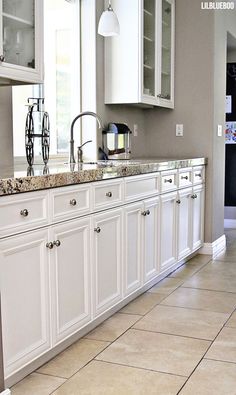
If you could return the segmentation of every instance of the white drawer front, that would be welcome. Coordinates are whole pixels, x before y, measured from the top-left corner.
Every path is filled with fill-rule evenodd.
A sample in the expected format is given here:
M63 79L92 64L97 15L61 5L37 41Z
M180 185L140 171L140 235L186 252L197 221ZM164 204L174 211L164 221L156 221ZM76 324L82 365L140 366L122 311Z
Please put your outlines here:
M173 171L165 171L161 173L161 191L164 192L173 190L177 189L177 171L175 170Z
M27 230L36 228L40 226L46 225L48 222L48 192L29 192L31 193L21 194L12 196L0 197L0 237L4 237L9 235L18 233Z
M90 212L89 201L90 203L90 186L86 185L87 186L81 185L83 186L77 185L79 186L66 187L51 191L52 200L52 217L53 221L56 221L64 219L70 219L82 215L84 215Z
M101 181L92 185L92 205L94 210L98 210L100 209L113 207L116 205L122 204L123 200L123 180L118 180L114 181Z
M198 167L194 167L193 170L193 184L201 184L201 183L205 182L205 168L204 166L200 166Z
M187 169L183 169L179 170L178 179L178 187L180 188L187 187L192 185L192 168L185 168Z
M159 177L160 177L159 173L154 173L156 174L145 175L139 176L129 177L125 179L125 200L128 201L133 201L137 199L141 199L146 197L149 196L158 194L160 192L159 183Z

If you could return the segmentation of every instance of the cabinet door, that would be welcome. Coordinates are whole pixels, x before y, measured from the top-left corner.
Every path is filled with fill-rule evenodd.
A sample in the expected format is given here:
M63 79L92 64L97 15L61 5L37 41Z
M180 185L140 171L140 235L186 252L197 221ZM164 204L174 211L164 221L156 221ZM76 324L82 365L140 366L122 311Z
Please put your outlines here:
M90 237L90 219L79 219L81 220L72 221L62 224L54 226L51 233L50 240L55 242L54 247L50 252L52 288L53 324L53 340L54 344L61 341L78 330L90 321L91 317L91 305L90 294L91 290L90 283L90 267L89 263Z
M157 47L156 42L156 0L143 0L143 45L143 92L144 100L150 100L152 97L156 99L156 66L157 68L156 59L156 51Z
M141 287L141 244L142 240L141 235L142 218L143 206L142 202L138 202L130 205L124 208L124 273L124 292L125 296L130 294L137 289Z
M164 194L161 197L161 211L160 216L161 220L160 225L160 265L161 271L163 271L174 264L176 261L176 207L177 191L172 193Z
M192 249L195 250L201 247L203 243L204 235L204 198L205 200L204 193L204 185L200 185L198 186L193 188L192 203Z
M97 316L114 305L121 299L121 270L122 242L121 237L122 215L122 210L118 209L119 210L110 210L104 213L94 216L92 230L93 252L92 266L93 278L93 291L94 315Z
M175 8L175 4L174 0L158 0L157 12L161 18L159 17L158 37L160 37L159 43L158 54L158 59L157 96L159 100L158 106L159 105L166 107L172 107L173 109L174 103L174 48L175 44L174 39L175 35L174 32Z
M145 201L144 210L145 216L144 214L143 239L143 258L144 278L144 282L149 281L157 275L159 271L159 224L160 217L159 212L160 211L159 198L149 199L150 200Z
M1 15L2 21L2 30L0 34L0 44L2 59L0 63L0 77L4 77L16 80L28 82L42 82L43 44L43 1L29 0L23 0L19 1L15 0L3 0L2 5Z
M192 198L191 200L192 192L192 188L187 188L179 191L176 203L177 203L177 259L180 260L185 257L191 253L192 244L191 235L191 216Z
M47 230L40 230L13 237L0 242L0 283L2 310L2 324L4 356L5 374L5 378L12 374L37 357L50 348L49 321L49 286L48 263L48 252L46 245L48 238L48 234Z

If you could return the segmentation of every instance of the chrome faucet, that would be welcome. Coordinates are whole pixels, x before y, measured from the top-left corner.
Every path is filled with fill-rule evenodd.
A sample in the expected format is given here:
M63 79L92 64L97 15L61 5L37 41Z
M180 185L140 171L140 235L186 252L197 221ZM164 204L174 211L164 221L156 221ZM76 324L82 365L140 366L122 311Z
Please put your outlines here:
M77 116L76 116L72 122L71 126L70 137L70 156L69 160L70 164L74 164L76 163L74 155L74 126L76 121L80 118L86 115L89 115L95 117L97 121L98 125L101 130L102 126L102 122L101 119L96 113L88 111L84 112L82 112Z

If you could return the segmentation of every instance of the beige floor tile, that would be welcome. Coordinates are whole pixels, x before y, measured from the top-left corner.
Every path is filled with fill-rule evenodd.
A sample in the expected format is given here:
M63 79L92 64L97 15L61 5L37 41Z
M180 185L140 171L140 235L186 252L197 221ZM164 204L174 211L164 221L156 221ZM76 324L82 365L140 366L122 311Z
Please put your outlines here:
M217 361L203 360L199 365L193 374L187 382L181 391L179 395L236 395L236 364L221 362Z
M231 292L236 293L236 268L228 271L226 267L214 268L208 265L198 273L192 277L184 283L184 287L188 287L195 288L212 290L219 291Z
M226 251L221 253L214 258L214 260L218 261L222 261L235 262L236 264L236 251L235 249L229 250L227 249Z
M40 368L36 371L40 373L66 378L69 378L96 356L100 352L109 344L108 342L98 341L86 339L81 339L70 347Z
M127 305L119 312L123 313L127 313L131 314L144 315L148 312L155 306L161 302L166 296L166 295L150 293L151 292L146 292Z
M197 255L196 255L187 262L187 264L193 265L197 265L201 266L207 264L212 258L212 256L210 255L199 254Z
M187 376L191 374L191 373L206 351L210 344L208 341L189 338L145 331L131 329L123 335L99 355L96 359L110 362L153 370L178 375Z
M86 334L86 338L91 339L107 341L113 341L117 338L135 323L142 317L141 315L137 315L131 314L133 315L123 314L117 313L110 318L108 319L92 331L87 335Z
M184 383L186 379L181 377L134 368L125 366L121 366L97 361L93 361L79 372L72 378L55 392L54 395L148 395L155 395L159 394L166 395L176 395L179 390Z
M226 327L229 327L236 328L236 312L234 312L228 321L227 320Z
M11 394L14 395L49 395L65 382L65 380L61 378L56 377L52 377L40 374L34 373L32 373L24 379L11 388Z
M171 293L177 288L181 285L183 284L183 280L181 280L177 278L172 278L168 277L159 282L147 292L163 294L167 295Z
M180 267L180 268L173 272L168 276L171 278L176 278L180 279L185 280L191 277L197 272L200 270L201 270L201 265L200 267L197 265L190 265L186 264Z
M227 362L231 362L236 363L236 328L232 328L224 327L213 343L207 353L205 357L211 359L213 359Z
M224 313L232 313L236 306L236 295L232 293L221 292L204 290L188 288L181 287L175 291L169 296L160 303L164 305L191 308Z
M134 328L143 330L159 332L184 336L192 337L200 339L213 340L229 317L229 314L182 308L159 305L155 307L152 311L142 318L139 322L135 324Z

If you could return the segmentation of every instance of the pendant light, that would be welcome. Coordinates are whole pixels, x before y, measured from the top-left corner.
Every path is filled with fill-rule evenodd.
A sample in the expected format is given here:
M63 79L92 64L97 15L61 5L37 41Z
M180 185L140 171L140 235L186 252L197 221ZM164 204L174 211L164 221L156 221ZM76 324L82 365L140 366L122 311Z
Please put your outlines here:
M109 0L109 4L107 10L103 12L100 18L98 26L98 34L99 34L105 37L114 36L119 35L120 31L119 21L118 20L117 16L114 12L111 5L111 0Z

